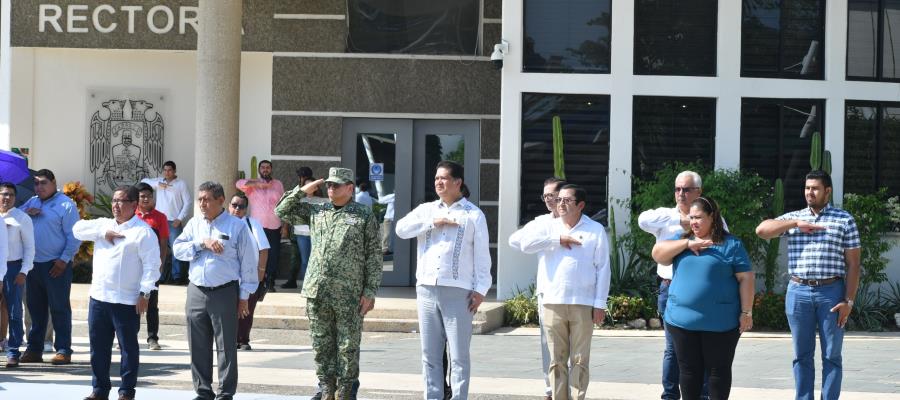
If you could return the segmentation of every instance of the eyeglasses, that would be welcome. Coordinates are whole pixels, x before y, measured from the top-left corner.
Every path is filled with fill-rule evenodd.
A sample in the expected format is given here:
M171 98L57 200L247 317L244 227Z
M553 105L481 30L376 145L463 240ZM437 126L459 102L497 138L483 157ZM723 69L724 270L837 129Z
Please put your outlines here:
M134 202L134 200L122 199L112 199L111 202L113 204L122 204L127 203Z
M546 202L551 202L555 203L557 198L557 195L555 194L549 193L541 196L541 199Z
M697 187L675 187L674 189L675 193L682 193L688 194L700 188Z
M230 206L238 210L247 208L247 205L234 203L231 203Z
M560 197L556 199L556 203L565 205L569 205L577 203L577 199L575 198L570 198Z

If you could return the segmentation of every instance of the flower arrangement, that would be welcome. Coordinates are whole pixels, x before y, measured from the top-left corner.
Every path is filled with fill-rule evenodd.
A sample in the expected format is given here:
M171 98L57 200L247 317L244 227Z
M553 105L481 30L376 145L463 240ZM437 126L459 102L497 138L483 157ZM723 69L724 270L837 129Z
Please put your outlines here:
M78 181L66 183L63 188L63 193L74 201L79 211L79 215L81 219L93 219L88 210L94 201L94 196L90 194L86 188ZM75 256L75 263L82 263L90 262L92 258L93 246L93 242L82 242Z

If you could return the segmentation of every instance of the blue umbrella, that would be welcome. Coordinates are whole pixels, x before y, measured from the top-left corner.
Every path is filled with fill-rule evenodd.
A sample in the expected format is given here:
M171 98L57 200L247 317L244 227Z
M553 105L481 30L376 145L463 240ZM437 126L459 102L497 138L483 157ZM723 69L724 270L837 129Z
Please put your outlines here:
M30 176L26 160L22 156L10 151L0 149L0 181L9 182L16 184L20 183Z

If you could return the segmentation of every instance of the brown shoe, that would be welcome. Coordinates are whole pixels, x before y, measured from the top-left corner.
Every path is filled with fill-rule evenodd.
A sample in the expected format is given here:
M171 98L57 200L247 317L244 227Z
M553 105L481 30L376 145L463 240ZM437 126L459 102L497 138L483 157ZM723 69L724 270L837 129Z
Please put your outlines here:
M84 398L84 400L108 400L108 397L106 396L102 396L102 398L99 394L95 393L91 393L90 395Z
M14 357L8 357L7 360L5 367L8 368L15 368L19 366L19 359Z
M54 365L66 365L71 364L71 355L64 354L60 353L57 353L51 360L51 364Z
M123 394L119 394L118 400L133 400L135 399L134 395Z
M19 360L20 363L42 363L43 361L41 353L26 351L22 355Z

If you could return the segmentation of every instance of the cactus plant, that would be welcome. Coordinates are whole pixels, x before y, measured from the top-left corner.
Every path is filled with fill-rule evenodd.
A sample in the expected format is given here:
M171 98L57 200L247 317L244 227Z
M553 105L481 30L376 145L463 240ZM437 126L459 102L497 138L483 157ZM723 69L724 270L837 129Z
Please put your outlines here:
M775 285L775 277L778 266L777 262L780 250L780 238L777 237L769 240L766 250L765 262L764 279L767 292L772 292ZM772 209L774 216L777 217L784 214L784 189L782 179L778 178L775 182Z
M559 116L554 116L552 120L553 146L554 176L559 179L566 180L564 169L565 169L563 149L563 134L561 124L561 120Z
M258 179L258 166L257 159L256 155L251 157L250 166L250 178L253 179Z
M830 151L826 150L823 152L822 163L822 170L831 175L832 169L832 162L831 155Z
M821 134L818 132L814 132L811 141L810 164L811 170L819 170L822 165L822 147Z

